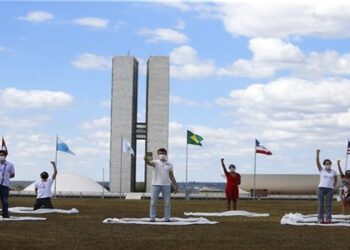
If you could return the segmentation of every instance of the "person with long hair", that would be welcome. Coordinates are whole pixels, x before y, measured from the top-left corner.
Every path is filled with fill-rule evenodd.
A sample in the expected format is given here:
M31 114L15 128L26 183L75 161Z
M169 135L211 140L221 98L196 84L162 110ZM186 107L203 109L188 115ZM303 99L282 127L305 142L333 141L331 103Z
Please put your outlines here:
M338 160L337 163L339 172L341 179L341 185L339 189L339 192L342 204L342 213L345 214L346 212L346 208L349 207L350 207L350 170L346 170L344 174L343 172L340 165L340 160Z
M317 191L318 205L318 223L329 224L332 222L332 205L334 189L336 185L337 181L337 175L336 171L332 167L332 163L330 159L325 159L323 162L323 168L320 162L320 149L316 149L316 163L318 170L320 174L320 180ZM324 207L324 202L325 204L325 210Z

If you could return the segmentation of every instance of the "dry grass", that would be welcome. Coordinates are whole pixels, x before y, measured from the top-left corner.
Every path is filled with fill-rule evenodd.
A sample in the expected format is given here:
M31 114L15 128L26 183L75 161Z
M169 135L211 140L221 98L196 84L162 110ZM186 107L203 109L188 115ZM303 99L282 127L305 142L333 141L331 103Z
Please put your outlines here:
M102 220L109 217L148 217L149 200L129 201L114 199L57 199L53 201L55 207L67 209L74 207L80 210L79 215L50 214L44 215L48 221L18 222L1 222L0 249L7 249L158 249L231 249L235 248L252 249L349 249L350 244L349 229L340 227L329 227L285 226L280 225L280 219L287 212L315 213L316 207L316 201L284 201L266 200L258 201L240 200L239 209L255 212L270 212L270 217L260 218L234 217L213 217L209 218L220 222L215 225L166 226L102 224ZM173 216L184 217L182 212L197 211L224 211L226 202L221 200L201 201L172 200ZM26 198L10 197L10 206L31 206L34 198ZM340 203L334 203L334 213L340 213Z

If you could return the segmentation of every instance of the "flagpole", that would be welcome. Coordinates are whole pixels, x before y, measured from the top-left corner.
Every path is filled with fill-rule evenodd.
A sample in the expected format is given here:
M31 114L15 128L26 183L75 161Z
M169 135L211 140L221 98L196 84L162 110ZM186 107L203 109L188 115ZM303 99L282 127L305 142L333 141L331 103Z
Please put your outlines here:
M121 143L120 147L121 145L120 156L120 189L119 194L121 200L121 196L122 190L121 192L122 186L122 165L123 149L123 135L121 138Z
M104 198L104 168L102 168L102 198Z
M188 187L188 141L186 144L186 182L185 195L185 199L188 200L189 200Z
M347 168L348 156L348 152L349 148L348 149L349 143L349 139L347 139L347 143L346 156L345 169L346 172Z
M58 167L57 160L58 156L57 158L58 154L57 146L58 144L58 135L56 135L56 144L55 149L56 147L55 154L55 160L56 168ZM54 183L55 183L54 186L54 196L56 199L56 186L57 178L56 176Z
M254 177L253 192L253 198L255 201L256 195L256 140L255 138L255 143L254 158Z

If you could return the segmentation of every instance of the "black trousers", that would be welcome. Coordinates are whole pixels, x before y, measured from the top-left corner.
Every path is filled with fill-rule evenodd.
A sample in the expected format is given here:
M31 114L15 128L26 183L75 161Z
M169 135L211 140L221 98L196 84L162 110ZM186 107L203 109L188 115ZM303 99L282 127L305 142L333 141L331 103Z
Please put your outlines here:
M0 185L0 197L2 205L2 215L4 218L9 217L8 213L8 209L9 203L8 204L9 191L9 187L2 185Z
M36 210L42 208L47 208L52 209L54 208L51 202L51 198L49 197L45 198L40 198L36 199L36 202L35 202L33 210Z

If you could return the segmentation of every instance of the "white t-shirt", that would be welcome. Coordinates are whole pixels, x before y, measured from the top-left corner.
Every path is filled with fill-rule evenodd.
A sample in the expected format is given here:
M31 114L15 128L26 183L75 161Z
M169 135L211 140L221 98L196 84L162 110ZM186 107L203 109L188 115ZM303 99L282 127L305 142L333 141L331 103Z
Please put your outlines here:
M334 181L334 177L338 175L337 174L335 170L331 169L328 173L323 167L320 172L320 182L318 186L319 187L329 188L333 189Z
M171 185L171 181L169 176L169 172L172 171L173 171L173 167L171 163L165 162L163 162L159 160L155 160L150 162L154 163L152 181L152 185Z
M36 182L34 186L37 191L37 199L42 198L47 198L52 197L51 188L53 183L53 179L50 177L45 181L41 180Z
M11 174L15 174L15 170L13 164L5 160L4 164L1 164L0 162L0 185L6 186L8 187L10 183L10 176Z

